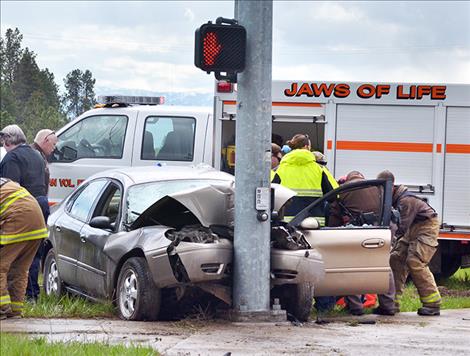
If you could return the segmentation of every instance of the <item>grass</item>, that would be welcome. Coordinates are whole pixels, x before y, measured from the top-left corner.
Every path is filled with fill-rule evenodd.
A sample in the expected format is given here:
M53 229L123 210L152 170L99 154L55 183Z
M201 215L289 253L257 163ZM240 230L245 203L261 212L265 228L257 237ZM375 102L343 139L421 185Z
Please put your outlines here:
M464 269L460 269L451 277L441 284L445 286L450 289L463 290L470 290L470 268L466 268Z
M24 313L24 317L37 318L104 318L115 317L115 308L111 302L95 303L89 301L83 298L66 294L60 298L52 296L46 296L42 291L36 304L26 303Z
M48 318L115 318L115 308L111 302L94 303L80 297L75 296L71 296L67 294L60 298L44 295L42 292L39 299L36 304L26 304L24 315L25 317ZM443 301L441 309L451 309L470 308L470 296L468 292L470 289L470 268L460 269L451 277L443 282L439 283ZM416 311L421 305L415 286L410 282L405 288L400 310L403 312L412 311ZM347 315L347 312L341 307L335 306L334 310L327 314L330 316L339 315ZM317 316L314 310L312 316Z
M5 333L0 333L0 354L14 356L34 356L38 355L57 356L63 355L74 356L93 356L97 355L118 356L152 356L160 354L149 347L134 345L127 347L123 345L111 345L104 343L95 342L91 343L69 342L55 342L49 343L44 337L38 338L28 338L22 335L16 335Z
M442 297L442 302L441 309L455 309L470 308L470 280L470 268L459 269L453 276L438 284L440 288ZM416 288L413 283L408 283L404 291L400 307L400 312L412 312L417 311L421 304ZM340 306L336 305L334 309L327 314L327 316L340 316L349 315L347 311ZM365 309L365 313L370 313L372 309ZM314 319L317 314L315 310L312 314Z

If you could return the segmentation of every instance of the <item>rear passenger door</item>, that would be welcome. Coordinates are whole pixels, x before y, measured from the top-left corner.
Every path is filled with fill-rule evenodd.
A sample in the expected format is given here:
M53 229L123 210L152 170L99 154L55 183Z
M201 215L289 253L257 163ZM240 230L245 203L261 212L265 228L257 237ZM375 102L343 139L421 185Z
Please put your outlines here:
M51 228L54 238L58 264L58 268L62 279L69 285L77 286L77 263L80 256L83 243L81 237L81 231L85 223L88 219L97 198L106 184L105 180L96 180L76 191L66 203L65 213L59 218Z

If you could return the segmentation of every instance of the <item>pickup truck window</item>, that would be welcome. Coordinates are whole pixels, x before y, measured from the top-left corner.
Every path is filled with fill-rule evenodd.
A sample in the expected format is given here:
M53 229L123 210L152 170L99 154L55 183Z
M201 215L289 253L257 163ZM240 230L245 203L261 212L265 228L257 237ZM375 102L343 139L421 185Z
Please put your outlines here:
M163 117L151 116L146 118L142 142L141 157L144 160L192 161L194 154L194 141L196 122L195 118L187 117Z
M58 136L58 142L56 151L54 154L53 161L64 162L68 162L83 158L122 158L126 129L128 120L126 116L110 115L98 115L85 118Z

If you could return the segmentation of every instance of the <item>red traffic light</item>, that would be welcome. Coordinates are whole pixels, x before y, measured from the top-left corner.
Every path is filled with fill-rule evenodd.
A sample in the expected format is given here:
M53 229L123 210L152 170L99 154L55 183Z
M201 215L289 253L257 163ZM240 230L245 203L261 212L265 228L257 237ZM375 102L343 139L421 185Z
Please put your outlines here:
M207 72L219 72L235 73L243 71L245 66L246 38L246 31L244 27L234 23L228 24L216 23L218 24L206 23L196 30L195 37L195 66Z

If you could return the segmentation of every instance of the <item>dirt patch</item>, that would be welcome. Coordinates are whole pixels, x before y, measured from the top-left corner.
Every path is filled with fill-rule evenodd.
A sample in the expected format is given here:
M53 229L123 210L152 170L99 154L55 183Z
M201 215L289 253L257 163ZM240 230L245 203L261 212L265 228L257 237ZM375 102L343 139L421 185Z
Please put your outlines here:
M470 290L461 290L449 289L445 287L441 286L438 287L441 296L464 297L470 297Z

